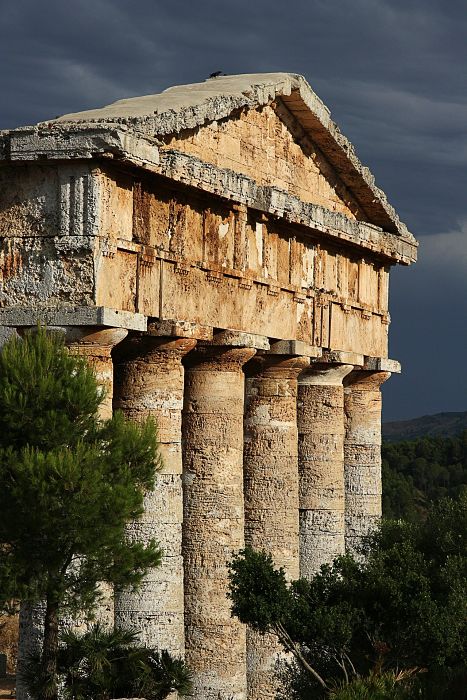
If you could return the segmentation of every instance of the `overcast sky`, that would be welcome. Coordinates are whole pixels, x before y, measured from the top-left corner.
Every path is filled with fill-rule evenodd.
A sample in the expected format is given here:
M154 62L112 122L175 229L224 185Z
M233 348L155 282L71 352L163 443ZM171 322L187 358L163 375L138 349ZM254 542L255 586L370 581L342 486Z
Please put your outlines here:
M403 362L403 375L391 379L384 388L385 419L390 420L444 411L467 411L467 6L464 0L237 0L228 3L223 0L77 0L0 0L0 129L29 124L65 113L96 107L124 97L158 92L170 85L197 82L217 70L233 73L288 71L302 73L331 110L332 114L405 222L421 242L418 265L394 270L391 276L391 331L390 356Z

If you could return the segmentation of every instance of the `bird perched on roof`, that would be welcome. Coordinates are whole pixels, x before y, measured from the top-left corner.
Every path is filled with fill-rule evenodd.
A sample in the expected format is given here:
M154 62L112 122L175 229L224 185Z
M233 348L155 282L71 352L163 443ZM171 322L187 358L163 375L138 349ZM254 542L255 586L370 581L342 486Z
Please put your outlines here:
M209 79L214 78L218 78L216 77L227 75L222 71L217 71L215 72L214 72L209 75Z

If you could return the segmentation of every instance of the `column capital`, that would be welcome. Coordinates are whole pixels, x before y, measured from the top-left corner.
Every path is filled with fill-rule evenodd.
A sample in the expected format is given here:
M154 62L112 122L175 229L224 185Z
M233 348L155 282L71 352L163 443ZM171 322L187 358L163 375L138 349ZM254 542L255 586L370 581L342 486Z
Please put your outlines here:
M89 346L92 348L108 348L109 352L118 344L128 336L128 330L121 328L104 328L100 329L88 328L75 328L67 329L66 338L67 345Z
M270 346L269 339L264 336L241 331L229 330L222 330L217 332L213 336L212 341L207 341L205 345L252 348L259 350L269 350Z
M357 369L348 374L344 380L344 384L346 392L353 390L364 391L378 391L382 384L390 378L392 373L388 371L381 371L363 370Z
M46 326L46 332L62 334L64 337L65 343L70 349L75 350L77 354L101 354L110 355L111 350L128 335L128 330L123 328L117 327L69 326ZM17 328L17 330L20 336L37 330L37 326L24 327Z
M354 365L342 364L334 364L314 363L299 376L299 385L314 385L337 386L342 386L344 378L354 370Z
M294 340L280 340L271 343L269 353L271 354L288 355L305 356L311 358L317 358L322 356L322 350L321 348L302 341Z
M200 371L212 369L219 371L240 371L245 363L253 357L256 353L255 348L241 347L235 347L223 345L216 346L212 345L198 344L195 351L187 356L185 360L185 366L191 370Z
M261 376L266 377L274 377L278 376L285 378L296 379L298 375L309 367L310 363L309 357L298 356L280 355L266 353L262 354L257 354L248 364L246 368L246 376L249 377Z
M129 339L119 348L117 359L117 363L138 360L149 362L153 361L161 356L173 355L178 357L180 360L189 352L194 349L198 341L194 338L154 336L144 333L127 338Z

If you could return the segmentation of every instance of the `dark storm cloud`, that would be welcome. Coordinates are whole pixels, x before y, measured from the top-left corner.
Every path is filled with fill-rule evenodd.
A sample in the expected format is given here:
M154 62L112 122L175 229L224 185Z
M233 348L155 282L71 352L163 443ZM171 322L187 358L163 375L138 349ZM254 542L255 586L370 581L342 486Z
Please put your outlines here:
M435 369L446 347L467 348L466 314L467 278L465 264L467 205L465 196L467 157L467 14L464 0L292 0L286 3L257 0L222 1L86 0L71 3L55 0L0 0L0 128L8 128L104 104L122 97L157 92L169 85L200 81L216 69L232 73L285 70L304 74L331 112L411 230L422 239L420 262L415 268L396 270L392 280L392 355L405 361L404 376L388 384L384 396L389 417L464 407L467 370L460 369L462 379L446 377L436 385Z
M412 270L395 269L392 274L392 305L394 325L390 346L391 354L402 361L404 372L398 377L393 377L384 387L384 397L387 419L406 418L443 411L467 411L467 374L465 360L466 351L467 263L467 220L454 231L424 237L419 262Z

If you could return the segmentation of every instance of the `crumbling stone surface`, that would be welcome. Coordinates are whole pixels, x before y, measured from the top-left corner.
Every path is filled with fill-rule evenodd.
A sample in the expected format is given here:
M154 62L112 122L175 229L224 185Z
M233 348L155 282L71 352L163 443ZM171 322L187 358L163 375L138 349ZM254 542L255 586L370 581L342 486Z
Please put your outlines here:
M121 100L100 109L65 115L56 120L46 122L47 127L75 122L116 124L127 124L134 130L153 137L175 134L230 117L233 112L245 108L249 110L269 104L277 98L282 98L286 106L323 149L339 169L348 169L347 179L355 186L356 179L362 180L360 196L373 215L386 220L392 220L394 229L403 234L407 234L407 230L400 221L381 190L375 186L374 179L368 169L357 158L354 148L331 119L329 110L313 91L303 76L289 73L272 73L225 76L196 84L172 87L160 94ZM300 112L307 114L304 119Z
M297 377L310 364L309 358L274 355L263 355L250 363L246 380L244 429L244 487L245 509L245 543L258 550L266 548L272 553L275 565L283 567L290 581L299 577L299 509L297 407ZM275 697L277 689L273 674L275 662L281 651L280 646L273 635L261 635L247 628L247 682L249 699Z
M147 646L168 650L176 656L183 657L185 652L183 570L182 547L183 495L182 486L181 421L184 387L184 369L182 363L183 356L195 347L197 340L189 339L169 340L163 337L136 337L121 347L116 360L116 382L114 408L122 410L127 418L138 421L152 417L157 425L164 470L158 476L155 490L147 494L145 500L145 512L141 521L130 524L127 529L129 537L145 542L155 538L163 549L162 565L149 573L139 591L118 591L115 601L115 624L126 629L133 627L138 630L141 642Z
M197 130L165 138L168 150L177 150L194 156L205 162L246 175L259 186L272 185L306 202L314 202L331 211L338 211L352 219L357 218L364 219L364 214L356 201L342 183L333 169L321 153L303 133L297 140L296 125L284 108L279 111L278 104L264 106L261 110L243 111L227 120L211 122ZM165 157L161 148L161 160Z
M227 565L233 553L244 547L243 460L243 425L244 379L242 367L255 353L255 349L219 347L203 348L188 356L183 415L184 505L183 538L185 584L186 662L194 670L194 697L209 700L246 700L245 627L231 617L230 602L227 597L228 581Z
M354 367L350 365L316 365L301 376L298 393L298 459L299 481L300 537L300 576L309 579L318 571L322 564L329 563L335 557L345 552L344 526L345 510L344 461L344 392L342 380Z
M411 262L416 256L415 240L388 220L381 222L361 201L362 175L356 176L350 188L326 152L304 131L311 107L304 107L293 115L283 101L296 84L280 77L273 102L262 103L261 90L246 91L256 106L240 112L228 112L223 123L207 117L195 128L170 131L168 120L164 143L135 128L136 121L125 117L109 124L106 114L94 122L85 117L15 130L3 136L10 144L1 163L0 228L4 235L0 257L0 303L5 310L29 307L47 313L52 309L100 307L135 313L171 322L175 320L218 328L236 328L258 335L356 351L372 357L387 355L388 264ZM242 77L240 82L211 81L201 88L186 89L195 105L204 104L213 89L235 93L247 80ZM175 101L173 109L185 109L185 102ZM267 94L271 94L271 76L266 76Z
M68 350L73 354L85 357L92 368L101 389L103 398L100 407L100 417L104 420L112 417L113 378L113 363L111 355L111 350L127 336L128 330L120 328L113 328L97 329L84 327L78 328L64 328Z
M364 536L370 533L381 517L381 496L382 492L381 469L381 420L382 400L380 386L391 376L389 372L379 371L363 371L355 370L345 378L345 411L346 433L344 448L346 500L345 519L345 533L346 551L356 552Z

